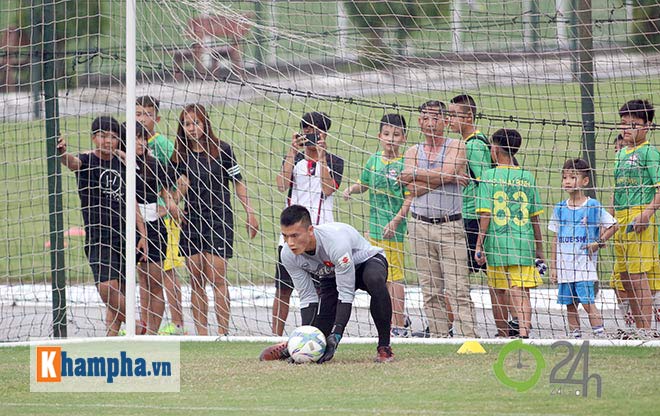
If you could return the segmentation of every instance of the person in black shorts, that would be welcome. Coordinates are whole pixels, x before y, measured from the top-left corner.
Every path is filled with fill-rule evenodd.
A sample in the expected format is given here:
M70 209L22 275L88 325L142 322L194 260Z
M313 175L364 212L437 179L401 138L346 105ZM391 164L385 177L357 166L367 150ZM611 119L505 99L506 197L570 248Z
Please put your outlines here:
M76 155L68 154L65 138L59 138L57 147L61 163L75 173L77 181L86 235L85 240L85 252L92 270L98 292L106 307L106 336L116 336L125 318L125 216L126 212L125 165L116 152L122 149L120 125L113 117L97 117L92 124L92 140L95 146L93 151ZM139 235L137 242L137 261L146 261L148 251L145 225L139 210L136 210L136 224Z
M206 109L201 104L190 104L180 113L175 149L171 159L180 178L176 181L178 198L185 198L185 208L182 216L180 248L191 274L192 310L197 335L208 335L208 300L205 290L206 282L211 283L214 292L215 308L219 334L224 336L229 331L230 302L226 275L226 260L233 256L233 213L229 183L233 184L235 193L247 214L247 230L250 238L255 238L259 225L249 200L247 188L242 179L240 167L237 163L230 145L220 140L212 130Z
M167 230L162 216L170 212L175 219L178 215L178 207L169 191L175 183L174 171L171 165L165 166L149 154L148 147L148 140L151 133L138 121L136 127L136 198L141 214L145 221L147 233L148 250L147 260L138 264L138 279L140 291L140 313L141 321L146 324L146 333L150 335L158 334L165 307L163 288L164 271L162 266L166 255L168 237ZM158 209L158 196L161 196L167 210Z

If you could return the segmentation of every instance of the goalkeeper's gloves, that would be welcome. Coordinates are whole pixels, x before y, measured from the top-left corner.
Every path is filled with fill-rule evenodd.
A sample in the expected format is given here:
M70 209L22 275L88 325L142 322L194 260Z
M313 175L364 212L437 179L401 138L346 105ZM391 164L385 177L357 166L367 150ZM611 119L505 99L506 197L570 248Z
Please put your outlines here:
M337 348L342 336L336 333L331 333L326 340L326 348L324 353L322 357L316 363L321 364L332 359L333 358Z

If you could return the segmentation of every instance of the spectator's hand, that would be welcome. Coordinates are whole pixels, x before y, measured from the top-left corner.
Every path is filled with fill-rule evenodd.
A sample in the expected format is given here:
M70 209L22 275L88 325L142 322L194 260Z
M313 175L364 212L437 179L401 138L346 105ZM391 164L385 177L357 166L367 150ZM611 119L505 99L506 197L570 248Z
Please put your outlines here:
M181 211L177 204L173 203L171 203L166 207L167 211L167 212L174 221L179 222L180 222L182 216Z
M457 175L456 180L455 182L460 186L464 187L468 185L470 183L471 179L470 177L464 174L459 174L461 175Z
M332 333L326 340L326 347L325 352L321 358L316 362L319 364L329 361L333 358L342 335Z
M327 145L324 139L323 139L319 137L316 146L318 156L318 160L325 161L326 159L326 153Z
M126 160L126 154L124 151L117 149L116 148L113 152L114 155L118 157L123 161L125 162Z
M486 264L487 260L484 251L483 253L483 248L479 246L478 246L476 247L475 248L475 261L481 266L485 264Z
M400 223L400 220L394 219L393 219L384 227L383 232L383 239L390 239L394 237L397 229Z
M633 222L633 229L635 233L639 234L646 230L649 226L650 215L645 213L647 212L645 211L633 219L632 224Z
M545 255L543 251L544 250L536 250L535 253L536 259L540 259L541 261L545 263Z
M59 155L62 155L66 153L67 149L67 145L65 140L64 137L59 137L58 139L57 146L56 148Z
M253 212L250 212L247 217L246 228L249 236L252 240L256 236L259 229L259 224L257 219Z
M342 195L344 200L346 201L350 200L350 196L351 194L350 189L350 185L343 193Z
M305 138L300 133L296 132L292 134L292 137L291 148L297 152L301 151L302 147L303 147Z
M584 246L584 248L587 252L589 255L596 253L600 248L600 247L599 243L595 242L591 242L593 243L587 244Z
M554 270L549 270L550 278L551 283L553 284L557 284L558 280L556 274Z
M147 239L144 237L140 237L136 245L136 249L139 254L139 256L138 261L143 262L147 262L148 260L148 246Z

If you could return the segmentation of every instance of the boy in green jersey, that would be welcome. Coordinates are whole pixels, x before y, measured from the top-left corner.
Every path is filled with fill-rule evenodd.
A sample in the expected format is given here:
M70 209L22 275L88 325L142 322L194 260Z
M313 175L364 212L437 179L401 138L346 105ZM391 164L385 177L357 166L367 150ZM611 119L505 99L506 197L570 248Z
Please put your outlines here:
M160 330L159 334L170 335L181 335L185 334L183 317L181 287L174 268L184 266L184 259L179 254L179 246L180 230L175 219L167 215L164 220L168 235L167 240L166 257L163 263L163 281L165 288L171 316L171 322ZM174 143L163 135L155 131L156 125L160 120L159 112L160 102L155 97L147 96L141 96L136 99L136 120L142 124L150 133L147 143L152 156L164 165L169 164L174 148ZM165 208L159 199L160 210Z
M658 273L658 261L657 234L654 215L660 204L660 194L657 189L660 184L660 152L647 141L647 134L654 118L654 109L651 103L645 100L636 99L626 103L618 110L621 121L621 132L626 147L617 153L614 172L615 178L614 203L615 217L622 226L615 235L615 259L614 273L619 273L623 287L628 295L630 306L637 328L650 329L652 321L652 297L649 279Z
M475 250L475 260L481 265L486 264L494 317L499 336L508 336L506 318L509 295L518 317L520 338L528 338L531 325L531 305L529 295L529 289L542 283L535 266L535 257L544 262L544 257L539 216L543 211L533 175L515 164L514 157L520 147L522 139L519 133L513 129L500 129L492 135L491 156L497 162L497 167L484 172L479 188L479 197L476 204L476 211L480 216L480 230Z
M369 232L371 244L384 249L389 265L387 286L392 300L392 335L397 336L407 336L405 317L404 256L404 236L407 232L406 218L412 201L405 186L398 180L404 166L400 148L406 141L406 122L403 116L396 114L387 114L381 119L379 137L381 150L371 156L363 170L359 181L345 190L343 194L344 199L348 200L351 194L357 194L370 191L370 225Z

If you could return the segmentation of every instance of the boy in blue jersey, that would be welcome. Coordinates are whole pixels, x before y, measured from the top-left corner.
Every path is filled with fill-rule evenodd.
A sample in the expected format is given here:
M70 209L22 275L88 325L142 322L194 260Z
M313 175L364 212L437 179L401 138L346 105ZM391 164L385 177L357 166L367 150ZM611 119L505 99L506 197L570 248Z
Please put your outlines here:
M572 159L565 162L562 172L562 187L569 195L568 199L559 203L555 207L548 227L555 235L552 241L551 263L552 283L559 283L558 303L567 307L569 330L576 339L581 337L580 323L577 304L581 304L587 313L595 336L604 336L603 318L595 304L594 282L598 281L597 270L597 253L614 234L618 228L616 219L604 209L598 201L585 195L584 189L589 183L590 168L587 162L581 159Z

